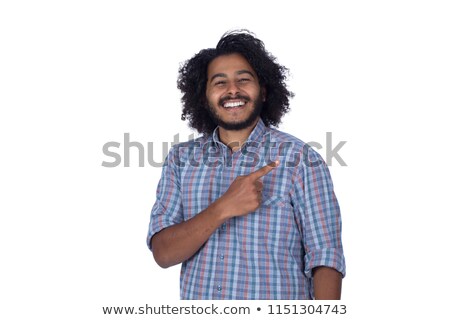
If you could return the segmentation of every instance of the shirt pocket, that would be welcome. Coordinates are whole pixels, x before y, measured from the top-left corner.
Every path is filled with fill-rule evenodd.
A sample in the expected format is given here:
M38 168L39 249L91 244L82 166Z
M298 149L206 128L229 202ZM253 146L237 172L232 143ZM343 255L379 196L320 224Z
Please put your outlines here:
M258 217L262 223L262 228L267 231L274 232L287 232L289 227L294 221L294 213L293 208L290 202L290 197L287 195L273 194L265 196L263 195L263 201L258 209L259 213ZM268 223L270 225L265 225Z
M277 194L263 196L263 201L257 211L246 216L246 222L240 230L244 230L243 234L249 235L246 245L252 244L246 247L263 255L267 255L268 261L283 261L288 256L296 256L300 251L301 239L301 235L297 226L293 207L292 207L289 195Z

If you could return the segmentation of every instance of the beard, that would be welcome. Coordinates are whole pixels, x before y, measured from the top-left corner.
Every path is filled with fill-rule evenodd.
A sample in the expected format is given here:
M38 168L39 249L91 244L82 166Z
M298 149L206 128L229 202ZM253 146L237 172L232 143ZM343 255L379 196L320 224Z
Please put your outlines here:
M210 117L211 117L215 124L224 129L234 131L241 130L249 127L253 125L260 114L263 108L262 93L260 93L254 103L253 109L250 115L246 119L239 122L227 122L220 118L219 114L210 106L208 105L207 109L209 113ZM251 100L247 97L238 95L236 98L244 99L247 103ZM219 101L219 105L223 105L225 101L231 98L226 99Z

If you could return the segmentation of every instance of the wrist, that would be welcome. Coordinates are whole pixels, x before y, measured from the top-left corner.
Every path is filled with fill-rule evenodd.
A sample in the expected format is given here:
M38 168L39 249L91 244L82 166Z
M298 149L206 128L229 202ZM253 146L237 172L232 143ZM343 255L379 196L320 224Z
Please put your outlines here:
M233 216L230 215L230 211L224 200L221 197L214 202L209 207L213 215L214 214L217 218L219 223L221 224L225 222L227 220Z

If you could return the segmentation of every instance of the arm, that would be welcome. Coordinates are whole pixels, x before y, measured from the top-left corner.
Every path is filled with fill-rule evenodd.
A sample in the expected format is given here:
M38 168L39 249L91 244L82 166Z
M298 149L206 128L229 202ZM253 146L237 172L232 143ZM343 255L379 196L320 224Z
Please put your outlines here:
M227 220L224 210L220 209L220 205L217 201L191 219L169 227L162 230L153 236L151 240L153 255L159 266L166 268L182 262L186 260L196 253L218 227Z
M341 294L342 274L334 269L327 267L317 267L313 269L313 279L315 298L317 300L340 300Z
M263 186L259 178L265 175L278 165L278 161L265 166L254 172L246 176L240 176L236 178L225 193L216 201L204 210L191 219L171 226L164 229L159 232L152 237L151 242L152 249L155 260L161 267L166 268L182 262L188 259L197 252L221 224L230 218L237 216L242 216L256 210L262 202L261 193Z
M308 278L312 278L313 292L315 299L340 299L342 279L345 274L345 263L341 238L341 220L339 204L334 193L330 174L323 159L314 151L308 149L308 157L306 157L310 162L299 168L294 185L295 199L302 223L305 266L305 274Z

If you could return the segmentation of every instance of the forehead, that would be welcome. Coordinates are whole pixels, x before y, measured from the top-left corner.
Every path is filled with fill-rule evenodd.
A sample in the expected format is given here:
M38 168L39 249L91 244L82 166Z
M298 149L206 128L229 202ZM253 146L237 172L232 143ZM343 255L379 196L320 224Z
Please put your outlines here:
M246 59L240 54L236 53L231 53L233 54L223 55L217 57L210 62L208 66L208 78L210 78L216 74L222 73L227 75L231 75L236 73L236 72L244 70L249 71L256 77L256 73Z

